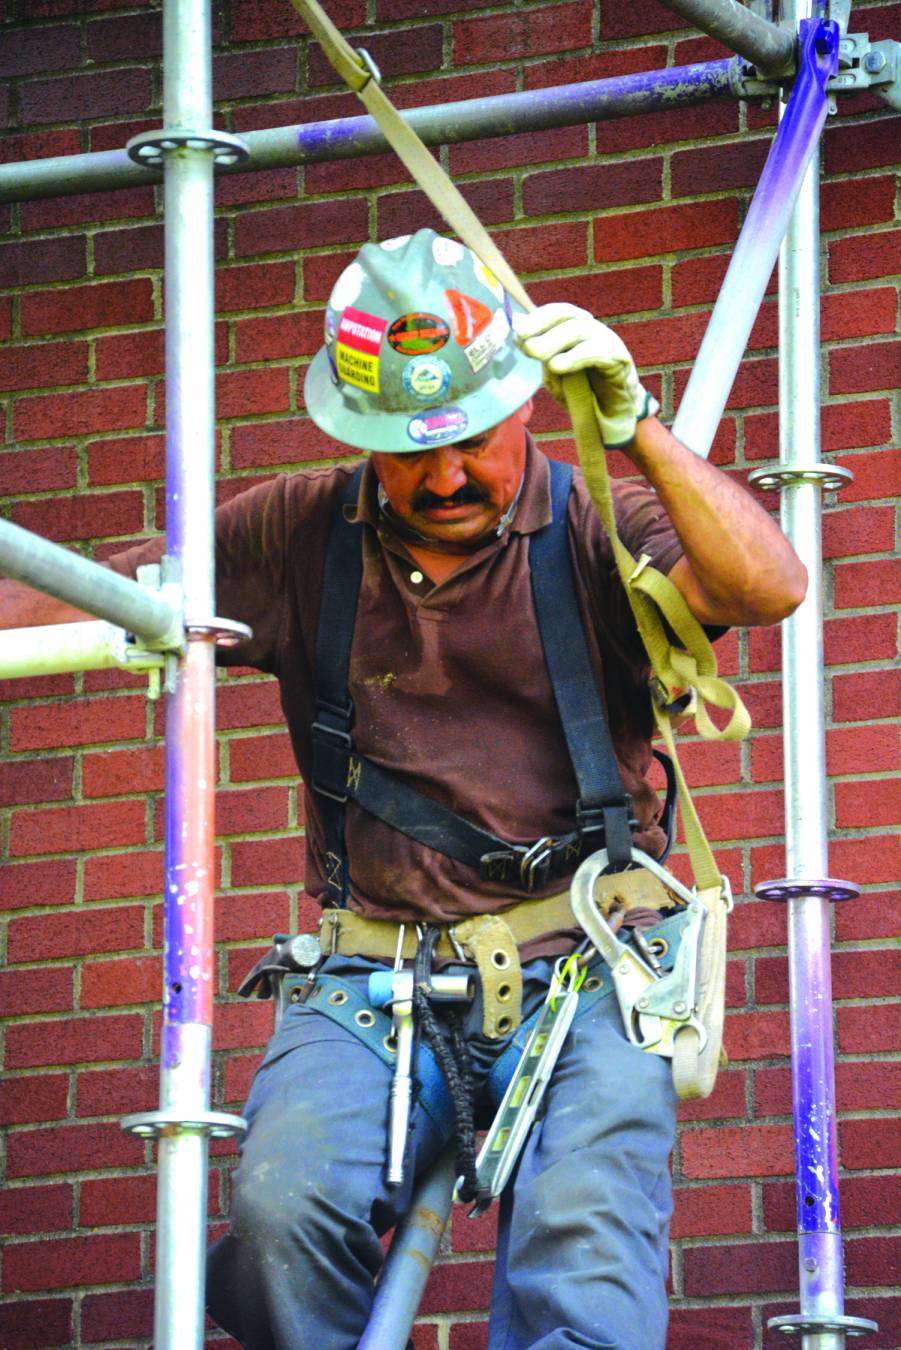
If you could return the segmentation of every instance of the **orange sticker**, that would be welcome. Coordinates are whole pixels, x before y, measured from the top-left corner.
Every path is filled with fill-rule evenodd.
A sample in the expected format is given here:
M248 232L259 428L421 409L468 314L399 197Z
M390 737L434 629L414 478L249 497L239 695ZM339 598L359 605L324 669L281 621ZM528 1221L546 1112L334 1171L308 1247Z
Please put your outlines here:
M451 312L453 333L457 343L462 346L466 346L488 326L492 317L492 311L480 301L459 291L447 289L445 293Z

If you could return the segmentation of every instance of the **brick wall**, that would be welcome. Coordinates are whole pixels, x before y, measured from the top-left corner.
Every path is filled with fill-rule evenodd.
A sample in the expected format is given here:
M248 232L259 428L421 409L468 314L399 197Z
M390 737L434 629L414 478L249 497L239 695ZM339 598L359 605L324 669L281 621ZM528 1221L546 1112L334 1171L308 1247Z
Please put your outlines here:
M161 926L161 716L135 677L98 673L8 682L0 720L0 899L4 922L2 1119L7 1129L2 1261L3 1347L149 1345L154 1181L149 1148L119 1132L119 1115L155 1106ZM842 101L825 134L823 200L824 454L855 472L853 485L824 503L830 873L859 882L864 896L834 912L838 1103L849 1310L882 1322L872 1346L901 1347L901 1311L895 1285L901 1089L897 1056L897 961L889 912L898 887L899 742L897 498L901 481L898 314L899 246L896 177L901 120L868 95ZM162 239L157 192L141 187L0 207L0 490L9 519L100 558L161 525L163 434ZM673 1233L671 1350L768 1346L766 1316L797 1309L784 911L753 899L752 884L783 875L779 636L764 631L729 635L719 653L752 709L756 728L744 746L685 744L704 819L740 898L731 926L727 1038L732 1061L709 1102L686 1106L674 1164L678 1195ZM774 112L728 100L698 108L454 146L445 152L449 166L538 299L571 299L594 307L620 330L672 417L772 132ZM236 176L219 183L216 235L221 492L228 495L279 469L340 454L304 416L303 367L319 343L320 309L334 278L364 238L406 231L436 218L389 155ZM332 13L374 53L402 107L468 98L720 57L725 53L649 0L481 5L481 0L344 0ZM240 1003L233 992L263 939L312 919L299 887L301 799L272 681L241 670L221 679L218 884L219 998L214 1038L217 1105L238 1109L270 1025L269 1005ZM8 0L2 31L0 109L10 128L0 152L8 161L107 149L160 122L159 6L106 0ZM215 7L217 123L231 132L356 113L284 0L224 0ZM494 1223L456 1216L415 1332L418 1350L474 1350L483 1345ZM776 313L770 292L713 450L716 461L739 476L776 454ZM855 4L854 29L901 39L901 3ZM213 1146L210 1221L221 1224L227 1201L227 1146ZM551 453L569 454L560 412L542 400L534 424Z

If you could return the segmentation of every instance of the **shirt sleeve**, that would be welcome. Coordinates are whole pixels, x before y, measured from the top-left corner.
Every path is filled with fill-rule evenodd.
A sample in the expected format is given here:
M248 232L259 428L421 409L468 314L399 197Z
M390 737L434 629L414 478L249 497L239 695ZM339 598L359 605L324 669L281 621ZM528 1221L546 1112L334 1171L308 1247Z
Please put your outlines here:
M215 520L216 575L216 615L246 624L254 631L251 638L217 652L217 660L224 665L247 665L276 674L278 639L284 613L286 536L286 476L281 476L243 492L217 509ZM134 577L140 565L158 562L164 551L165 541L158 537L110 557L108 565L120 574Z

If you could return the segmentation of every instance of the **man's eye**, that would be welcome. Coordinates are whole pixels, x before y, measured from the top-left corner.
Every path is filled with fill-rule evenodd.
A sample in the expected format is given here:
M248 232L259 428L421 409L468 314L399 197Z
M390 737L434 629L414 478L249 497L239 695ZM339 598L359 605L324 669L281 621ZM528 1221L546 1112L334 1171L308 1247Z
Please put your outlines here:
M482 437L456 442L457 449L467 453L477 453L483 449L486 443L486 438Z

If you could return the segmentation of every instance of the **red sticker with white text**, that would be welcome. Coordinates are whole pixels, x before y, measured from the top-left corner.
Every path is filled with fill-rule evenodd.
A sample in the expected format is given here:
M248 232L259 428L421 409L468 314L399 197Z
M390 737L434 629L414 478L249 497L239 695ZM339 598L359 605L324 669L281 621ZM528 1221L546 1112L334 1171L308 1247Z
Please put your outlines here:
M335 353L336 366L339 377L346 382L372 392L379 392L379 351L388 324L386 320L349 306L343 312L337 327Z

